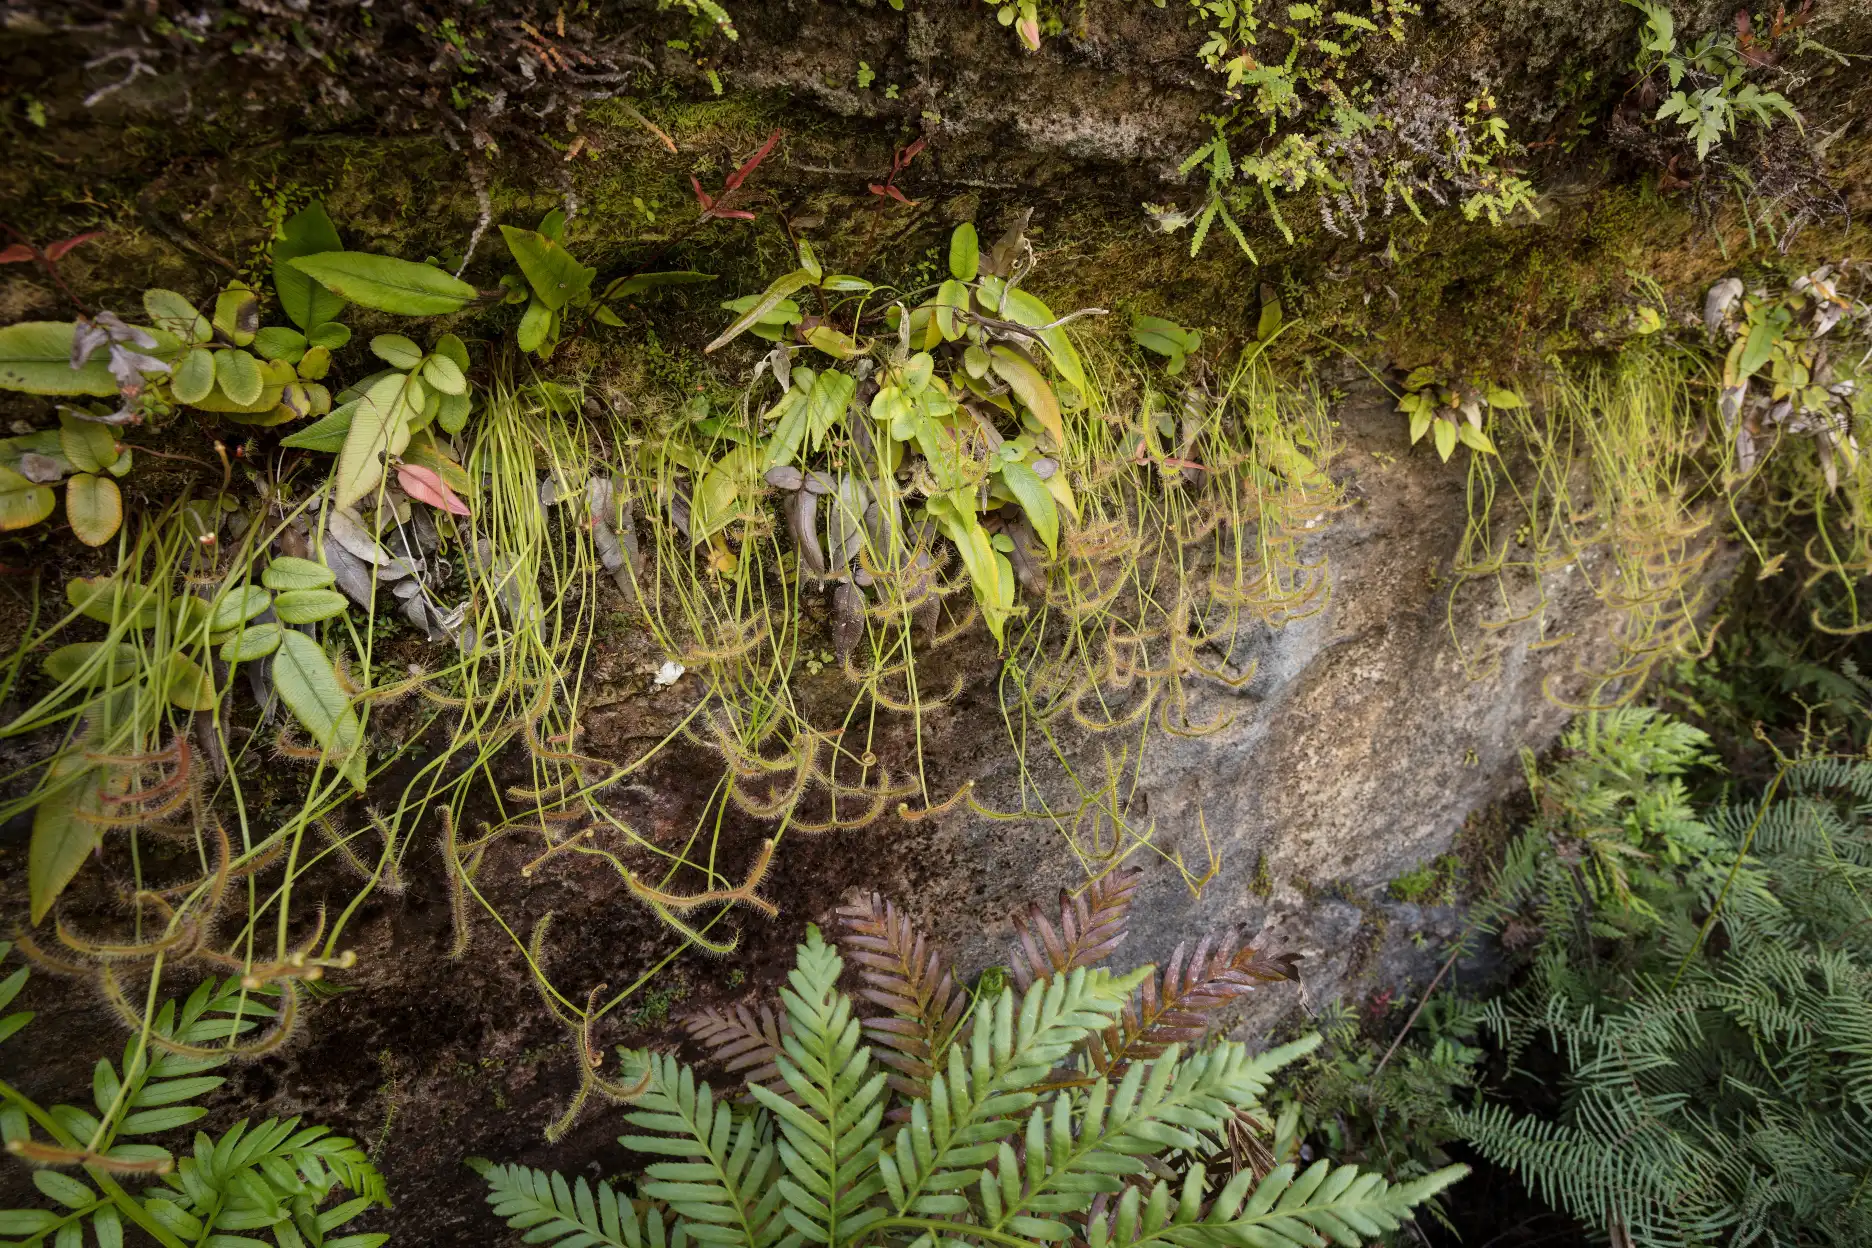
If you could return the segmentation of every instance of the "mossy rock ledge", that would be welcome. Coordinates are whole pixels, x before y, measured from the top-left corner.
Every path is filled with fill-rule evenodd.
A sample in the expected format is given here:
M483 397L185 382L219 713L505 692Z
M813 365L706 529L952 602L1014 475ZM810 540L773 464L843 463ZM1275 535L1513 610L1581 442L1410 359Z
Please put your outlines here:
M1145 203L1199 210L1204 177L1178 171L1230 102L1198 56L1207 32L1183 0L1046 2L1037 52L977 0L750 0L730 5L737 38L707 33L678 6L465 1L90 4L0 3L1 222L34 241L105 231L60 262L57 276L94 307L132 309L149 285L203 298L231 276L260 280L279 221L316 197L352 247L446 264L486 289L506 265L496 228L565 210L569 245L600 273L697 268L720 278L634 309L625 326L566 345L540 372L581 377L595 399L652 411L744 385L766 344L701 352L728 319L720 301L759 290L794 264L787 222L834 268L912 289L940 279L950 230L974 219L986 245L1024 211L1049 304L1108 309L1079 325L1097 351L1127 353L1133 312L1202 328L1219 362L1245 347L1274 297L1294 328L1269 351L1276 369L1329 391L1335 500L1296 546L1331 582L1317 610L1278 626L1247 626L1209 659L1250 680L1192 683L1185 719L1208 733L1092 736L1068 727L1030 756L1070 764L1081 786L1122 789L1129 831L1090 820L991 820L967 808L786 840L763 890L780 914L736 913L740 950L724 960L685 952L599 1030L600 1046L678 1043L683 1010L750 1000L782 979L805 927L874 892L896 900L975 973L1004 959L1016 911L1082 882L1098 853L1148 834L1125 966L1227 924L1300 961L1300 982L1269 985L1230 1020L1242 1037L1272 1037L1333 1001L1426 982L1463 920L1459 906L1396 901L1386 884L1452 849L1484 860L1523 778L1522 757L1554 743L1582 673L1613 661L1618 615L1594 594L1591 556L1534 584L1460 578L1452 569L1475 509L1463 451L1443 464L1382 390L1415 367L1533 384L1551 356L1591 361L1633 337L1633 302L1648 289L1689 337L1710 283L1729 273L1790 273L1868 251L1872 198L1872 86L1818 53L1796 62L1801 121L1730 145L1789 189L1785 231L1743 197L1672 186L1728 173L1658 164L1618 121L1637 49L1636 10L1607 0L1424 0L1403 41L1374 43L1357 76L1379 98L1491 99L1536 199L1498 224L1425 200L1353 221L1321 212L1311 190L1280 198L1282 216L1242 211L1243 248L1219 225L1192 259L1190 231L1156 233ZM541 1139L579 1084L565 1029L544 1010L516 945L484 922L465 956L451 960L450 899L428 826L406 862L404 892L375 894L351 923L360 961L283 1052L238 1068L209 1102L230 1117L303 1114L369 1144L398 1204L370 1222L402 1248L489 1242L495 1229L465 1155L578 1171L594 1155L622 1167L614 1112L590 1110L556 1143ZM531 920L554 912L549 968L568 985L628 985L679 943L607 867L523 875L518 846L483 865L490 900ZM981 808L1012 810L1030 794L997 705L997 654L979 629L941 657L962 693L926 714L918 741L932 795L970 783ZM692 684L652 685L662 653L624 622L594 638L579 748L599 757L628 757L682 721ZM25 1002L41 1017L6 1049L27 1092L79 1089L123 1035L104 1004L38 974ZM720 761L678 749L612 796L650 840L681 839L711 796ZM38 530L0 548L7 576L42 568L46 590L106 567L64 535ZM33 264L0 266L0 321L70 318L64 294ZM757 219L695 223L691 177L713 189L776 130L782 137L738 203ZM1819 4L1804 36L1850 56L1872 55L1872 6ZM230 429L194 411L146 439L151 447L206 463ZM3 830L0 865L9 917L25 923L27 815ZM1714 528L1699 610L1714 615L1743 555ZM193 470L168 461L124 484L130 508L161 503ZM772 828L738 813L722 823L723 854L740 862ZM451 319L465 339L512 337L512 308ZM1677 5L1680 32L1729 29L1733 4ZM51 401L5 394L0 415L39 429L54 423ZM478 78L445 55L444 21L480 56ZM8 771L43 757L48 742L6 741ZM1541 626L1499 625L1539 599ZM24 608L7 603L0 629L24 632ZM803 611L825 626L827 599L808 593ZM0 1204L31 1189L12 1167ZM629 605L607 582L606 619Z

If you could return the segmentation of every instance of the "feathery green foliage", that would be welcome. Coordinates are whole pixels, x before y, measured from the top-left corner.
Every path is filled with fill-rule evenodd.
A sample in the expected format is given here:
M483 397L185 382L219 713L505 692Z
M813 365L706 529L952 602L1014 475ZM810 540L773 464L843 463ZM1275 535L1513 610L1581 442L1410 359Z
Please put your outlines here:
M119 1065L99 1058L92 1076L93 1109L64 1103L43 1106L10 1085L0 1081L0 1132L9 1155L34 1167L33 1184L58 1207L0 1210L0 1238L7 1244L77 1248L89 1234L101 1248L121 1246L129 1224L167 1248L249 1248L270 1242L278 1248L378 1248L390 1237L373 1233L336 1233L374 1204L389 1207L382 1178L354 1142L293 1119L237 1123L217 1138L197 1131L191 1152L181 1156L143 1137L161 1137L208 1115L195 1101L226 1082L212 1072L245 1053L265 1052L285 1034L295 1007L293 985L254 989L234 978L204 981L184 1001L168 1000L152 1013L146 1030L119 992L115 1000L134 1028ZM11 1004L30 976L23 967L0 983L0 1010ZM32 1013L18 1012L0 1018L0 1041L31 1022ZM138 1196L125 1186L146 1179L161 1180ZM354 1197L322 1210L329 1197L348 1190ZM268 1035L242 1042L269 1020L275 1024Z
M966 1043L951 1044L926 1096L907 1100L902 1119L887 1116L891 1094L886 1073L863 1038L851 999L836 987L845 962L812 927L781 997L789 1026L776 1062L780 1090L754 1083L755 1106L738 1111L671 1057L626 1053L626 1065L648 1081L625 1119L637 1130L619 1141L627 1148L667 1158L648 1166L640 1191L652 1212L666 1206L675 1218L669 1241L731 1245L982 1242L1013 1247L1081 1238L1098 1247L1158 1243L1210 1248L1249 1243L1277 1248L1360 1243L1385 1233L1465 1171L1457 1166L1403 1185L1321 1161L1298 1175L1292 1165L1213 1180L1200 1158L1215 1153L1237 1112L1259 1104L1275 1071L1318 1043L1315 1037L1254 1056L1236 1041L1189 1053L1173 1043L1154 1059L1132 1062L1118 1079L1097 1075L1083 1059L1065 1078L1052 1078L1093 1036L1115 1023L1149 968L1123 976L1084 966L1047 975L1022 992L1012 986L979 1004ZM633 1207L602 1184L595 1200L587 1186L516 1167L488 1167L489 1202L532 1242L568 1245L662 1243L663 1225L642 1226ZM1166 1163L1178 1173L1176 1185L1158 1176Z
M1702 735L1652 713L1624 712L1589 718L1567 741L1579 753L1540 786L1547 826L1528 834L1512 854L1493 903L1497 915L1537 913L1541 933L1528 983L1489 1005L1485 1024L1518 1062L1538 1043L1553 1049L1566 1071L1559 1116L1546 1120L1487 1103L1455 1113L1456 1126L1487 1158L1516 1169L1544 1199L1606 1232L1647 1248L1696 1248L1712 1244L1857 1245L1872 1235L1872 973L1872 762L1821 757L1789 762L1760 796L1719 810L1705 822L1691 817L1677 772L1701 758ZM1619 858L1583 850L1595 837L1619 847Z

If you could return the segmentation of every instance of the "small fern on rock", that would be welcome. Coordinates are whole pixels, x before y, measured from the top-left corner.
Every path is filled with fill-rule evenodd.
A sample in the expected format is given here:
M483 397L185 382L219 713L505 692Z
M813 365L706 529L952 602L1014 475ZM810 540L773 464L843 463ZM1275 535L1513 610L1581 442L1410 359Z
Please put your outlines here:
M1202 1159L1223 1155L1239 1112L1257 1110L1273 1073L1319 1043L1314 1036L1255 1055L1237 1041L1185 1048L1205 1032L1200 1015L1253 981L1282 977L1283 968L1224 941L1176 964L1160 982L1150 967L1119 976L1097 965L1121 940L1132 880L1120 876L1064 903L1058 927L1033 914L1015 956L1015 984L972 998L957 986L945 958L882 901L844 911L847 947L861 967L861 998L890 1012L867 1022L838 985L846 960L811 927L780 999L782 1018L714 1015L693 1029L753 1073L747 1106L717 1095L691 1068L666 1055L626 1051L626 1068L645 1088L626 1112L625 1148L652 1156L634 1201L610 1186L514 1166L484 1166L494 1210L530 1242L569 1248L680 1248L692 1241L708 1245L977 1244L1014 1248L1077 1240L1093 1248L1357 1245L1391 1230L1466 1171L1456 1166L1402 1185L1348 1166L1209 1168Z

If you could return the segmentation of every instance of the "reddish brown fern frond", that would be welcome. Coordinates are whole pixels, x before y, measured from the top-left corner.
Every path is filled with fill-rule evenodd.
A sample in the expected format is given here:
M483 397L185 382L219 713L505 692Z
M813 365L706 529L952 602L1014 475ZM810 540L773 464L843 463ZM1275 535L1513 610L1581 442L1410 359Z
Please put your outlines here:
M1186 945L1179 944L1164 971L1146 978L1124 1010L1117 1025L1088 1040L1088 1054L1100 1074L1117 1074L1132 1061L1154 1059L1173 1043L1186 1045L1202 1040L1209 1027L1208 1014L1270 982L1298 979L1293 955L1271 956L1260 953L1253 945L1236 948L1237 934L1228 930L1212 952L1213 935L1204 937L1185 964Z
M746 1072L744 1078L749 1085L760 1084L793 1098L780 1079L776 1059L782 1051L782 1037L792 1033L784 1014L777 1018L771 1006L762 1006L757 1017L746 1005L739 1005L728 1009L703 1009L685 1018L683 1024L690 1034L732 1073Z
M860 969L859 997L890 1012L890 1016L868 1017L861 1023L878 1059L893 1070L889 1084L907 1097L926 1097L929 1081L949 1045L956 1040L968 1003L968 994L957 985L947 958L891 904L874 893L865 903L839 908L843 929L838 942Z
M1076 898L1062 890L1060 897L1060 920L1057 928L1045 917L1038 903L1030 903L1025 916L1017 913L1014 920L1021 939L1010 949L1010 964L1016 984L1023 993L1033 984L1054 974L1099 963L1115 950L1127 933L1128 915L1139 876L1135 869L1121 868L1092 883Z

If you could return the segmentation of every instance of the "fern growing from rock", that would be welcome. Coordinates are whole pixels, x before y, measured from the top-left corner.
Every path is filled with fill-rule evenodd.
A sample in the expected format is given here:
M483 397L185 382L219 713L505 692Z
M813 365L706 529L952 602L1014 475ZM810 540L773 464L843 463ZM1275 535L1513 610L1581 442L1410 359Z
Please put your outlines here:
M671 1056L627 1051L626 1067L645 1087L626 1113L623 1147L659 1158L646 1167L635 1202L610 1186L514 1166L484 1166L493 1210L530 1241L568 1248L673 1248L691 1242L737 1248L806 1244L979 1244L1015 1248L1080 1239L1092 1248L1357 1245L1391 1230L1466 1171L1456 1166L1404 1185L1330 1163L1213 1173L1203 1160L1226 1151L1226 1134L1239 1113L1257 1108L1274 1072L1318 1044L1315 1036L1253 1056L1238 1041L1191 1049L1172 1038L1131 1055L1124 1048L1151 1026L1134 1009L1145 984L1182 1000L1189 977L1215 974L1222 951L1195 959L1158 989L1151 967L1122 975L1074 961L1103 959L1122 936L1122 919L1036 935L1035 956L1017 969L1028 981L968 1001L941 957L881 903L846 915L865 960L865 996L893 1012L866 1024L838 985L846 960L811 927L780 999L784 1022L716 1032L746 1066L760 1066L747 1036L776 1039L772 1078L749 1083L750 1105L735 1105ZM907 993L893 968L918 974ZM878 1026L890 1020L923 1019L899 1029Z
M1517 1171L1542 1198L1636 1248L1696 1248L1716 1244L1858 1246L1872 1236L1872 824L1872 762L1823 758L1788 764L1760 798L1718 811L1707 823L1690 818L1675 772L1704 744L1702 734L1650 712L1624 712L1596 725L1593 749L1578 730L1568 740L1580 753L1543 784L1554 826L1528 833L1513 850L1492 906L1500 914L1535 912L1541 933L1528 984L1489 1005L1484 1017L1515 1065L1535 1045L1551 1046L1563 1067L1562 1102L1555 1117L1518 1114L1499 1102L1453 1112L1456 1126L1484 1156ZM1644 868L1611 889L1579 849L1610 815Z

